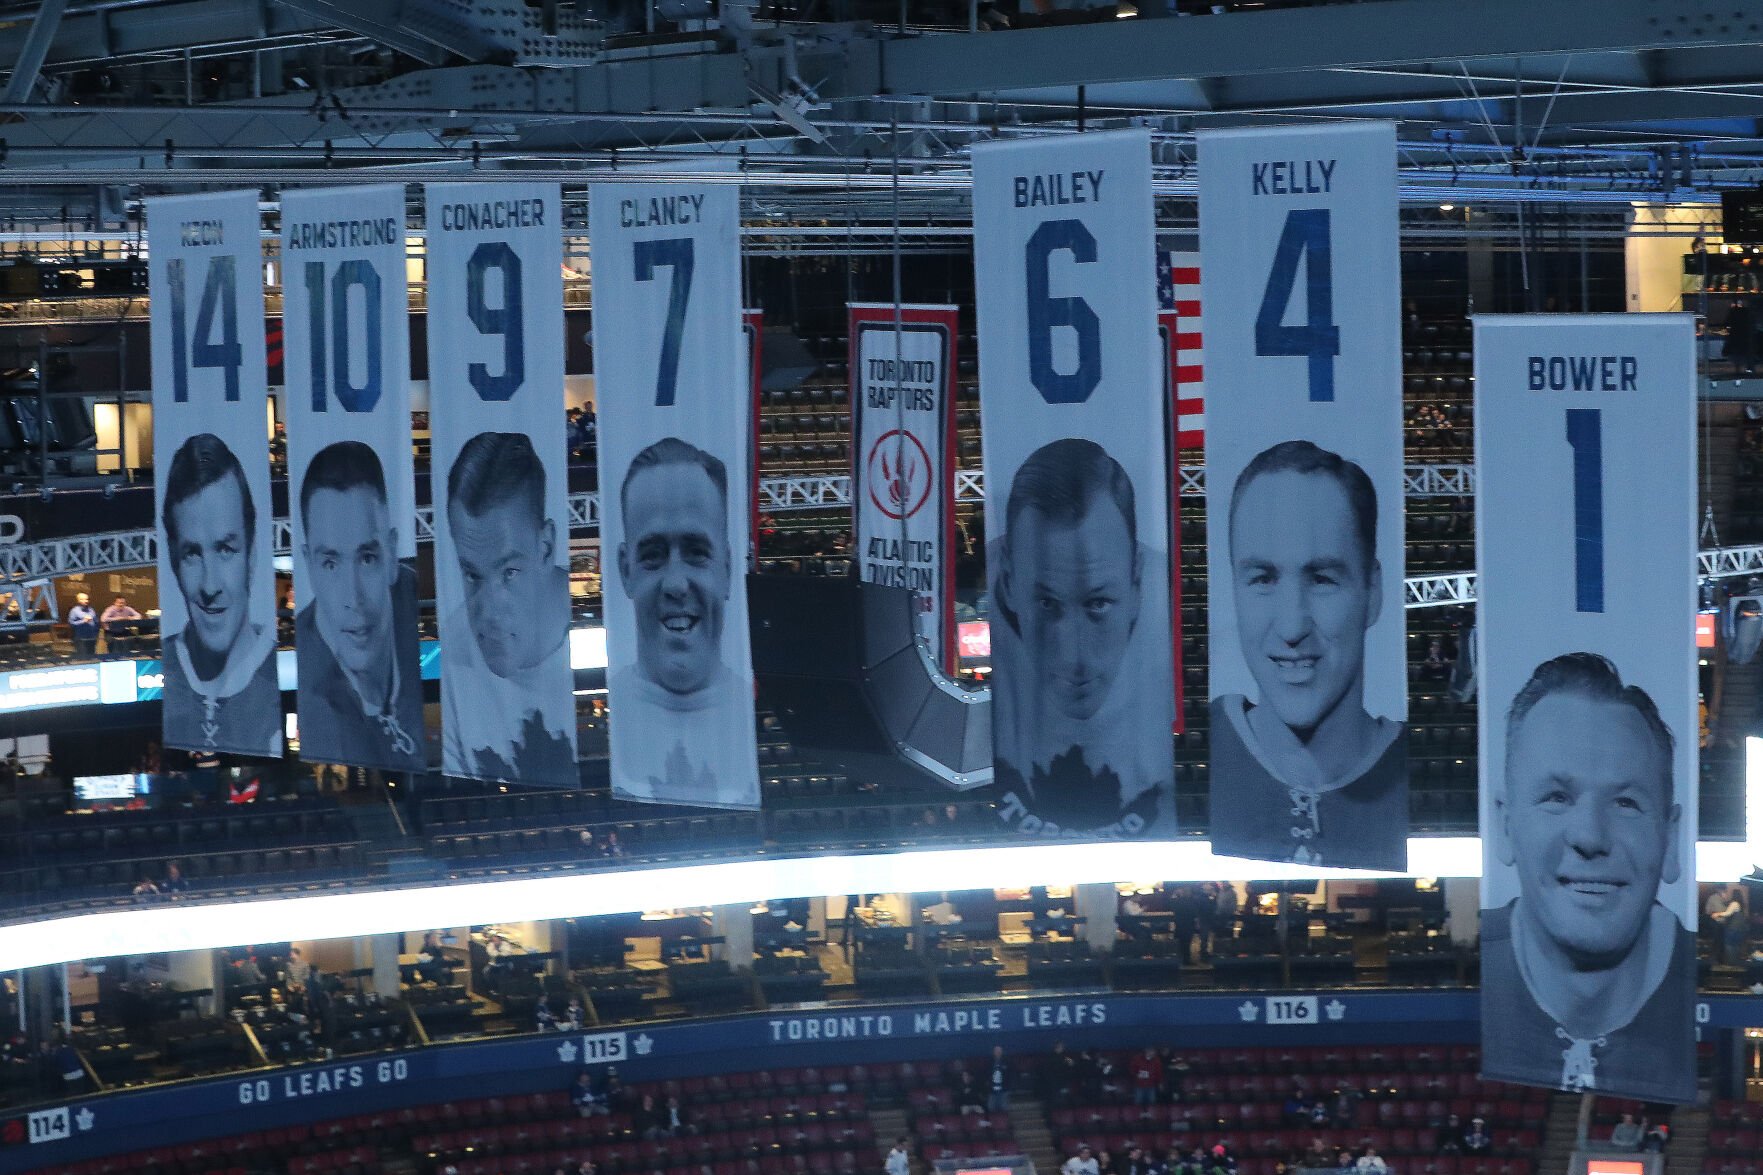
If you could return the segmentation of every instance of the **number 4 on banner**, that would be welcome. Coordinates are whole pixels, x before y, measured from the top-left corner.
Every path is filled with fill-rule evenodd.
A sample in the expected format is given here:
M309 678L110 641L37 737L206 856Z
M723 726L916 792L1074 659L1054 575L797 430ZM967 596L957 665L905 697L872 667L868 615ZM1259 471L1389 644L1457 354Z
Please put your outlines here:
M1329 209L1295 209L1288 212L1276 250L1255 325L1255 351L1260 356L1306 356L1309 361L1309 399L1314 402L1334 401L1334 360L1340 353L1340 330L1333 320L1331 226ZM1284 326L1284 317L1295 292L1300 253L1306 266L1306 323L1300 326Z

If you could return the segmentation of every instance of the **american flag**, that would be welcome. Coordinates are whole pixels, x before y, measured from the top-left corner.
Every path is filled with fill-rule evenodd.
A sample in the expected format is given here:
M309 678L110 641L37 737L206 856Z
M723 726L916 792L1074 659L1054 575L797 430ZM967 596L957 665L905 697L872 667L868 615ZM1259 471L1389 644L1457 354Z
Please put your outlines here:
M1177 428L1177 445L1180 450L1202 450L1204 438L1204 378L1202 358L1202 319L1200 295L1200 254L1179 252L1169 254L1169 308L1175 312L1177 325L1174 338Z

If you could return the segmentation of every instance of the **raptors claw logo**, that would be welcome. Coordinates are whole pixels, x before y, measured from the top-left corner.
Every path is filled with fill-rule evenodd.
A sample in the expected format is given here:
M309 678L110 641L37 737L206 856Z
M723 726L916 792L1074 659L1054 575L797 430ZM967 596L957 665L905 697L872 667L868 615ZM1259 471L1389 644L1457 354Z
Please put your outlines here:
M890 503L899 511L910 502L913 481L917 475L917 468L910 455L896 446L894 468L890 470L887 454L883 453L880 459L883 480Z

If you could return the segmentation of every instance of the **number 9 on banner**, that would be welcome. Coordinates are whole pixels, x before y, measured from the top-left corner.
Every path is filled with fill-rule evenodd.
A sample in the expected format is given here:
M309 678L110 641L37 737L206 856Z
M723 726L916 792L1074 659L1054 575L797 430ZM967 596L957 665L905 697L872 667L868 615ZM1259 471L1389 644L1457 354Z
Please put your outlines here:
M475 248L467 263L467 312L473 324L484 335L502 335L504 356L501 374L492 376L484 363L471 363L468 368L468 379L480 398L486 401L503 402L510 400L523 384L525 377L525 356L521 257L505 242L483 242ZM486 274L493 269L501 274L502 304L491 308L486 297Z

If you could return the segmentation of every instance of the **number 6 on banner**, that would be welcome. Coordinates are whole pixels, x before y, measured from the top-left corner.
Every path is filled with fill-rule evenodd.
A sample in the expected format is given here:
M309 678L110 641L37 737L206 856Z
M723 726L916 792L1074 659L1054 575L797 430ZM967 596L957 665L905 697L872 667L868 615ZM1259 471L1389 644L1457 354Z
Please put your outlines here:
M1081 221L1070 218L1043 222L1028 239L1026 247L1026 290L1030 380L1048 404L1074 404L1086 402L1099 384L1102 375L1100 325L1096 312L1080 297L1050 297L1050 254L1063 250L1071 253L1076 264L1088 264L1097 261L1097 241ZM1078 360L1075 372L1057 372L1053 362L1053 329L1064 325L1076 333Z
M166 268L171 306L174 402L188 401L188 367L225 370L225 401L236 402L240 397L240 370L243 358L238 332L235 258L227 254L209 259L193 339L187 329L185 262L181 259L171 260ZM221 343L210 343L217 309L221 316Z
M675 402L680 352L694 269L694 242L692 238L671 238L655 240L639 240L633 243L635 281L654 280L656 267L669 267L673 274L661 351L658 366L655 404L659 406L672 406Z
M1330 212L1326 209L1297 209L1289 211L1279 240L1255 324L1255 351L1260 356L1307 356L1309 361L1309 399L1314 402L1334 401L1334 359L1340 354L1340 334L1332 316L1332 260ZM1306 323L1301 326L1284 326L1283 319L1296 290L1296 276L1300 253L1304 256L1306 272Z

